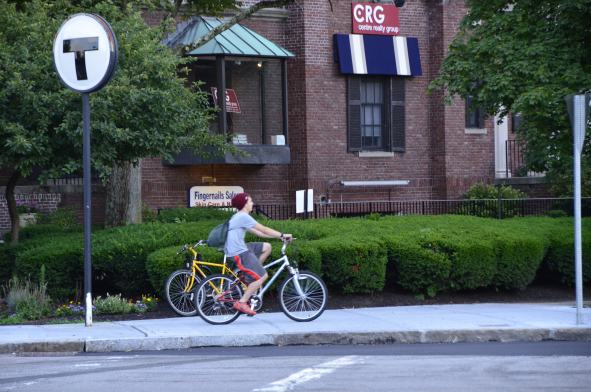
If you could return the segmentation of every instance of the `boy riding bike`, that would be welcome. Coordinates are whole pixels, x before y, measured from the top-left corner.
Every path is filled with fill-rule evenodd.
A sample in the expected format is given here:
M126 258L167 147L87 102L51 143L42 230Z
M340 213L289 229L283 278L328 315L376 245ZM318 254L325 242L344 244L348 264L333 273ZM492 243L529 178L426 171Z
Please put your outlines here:
M271 244L264 242L245 243L245 236L247 231L262 238L275 238L290 241L293 234L284 234L259 223L249 215L253 208L253 201L248 193L239 193L232 198L231 205L238 210L229 221L227 238L224 249L226 255L234 260L237 266L244 274L248 286L242 297L233 306L235 310L253 316L257 313L249 307L248 302L250 298L262 285L268 276L263 264L270 254L272 249Z

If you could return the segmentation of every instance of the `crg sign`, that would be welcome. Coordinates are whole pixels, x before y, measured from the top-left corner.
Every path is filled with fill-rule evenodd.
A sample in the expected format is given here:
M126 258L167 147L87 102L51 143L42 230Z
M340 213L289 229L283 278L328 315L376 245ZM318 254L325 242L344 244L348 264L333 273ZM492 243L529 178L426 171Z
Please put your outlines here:
M360 34L398 35L399 31L399 27L398 8L391 4L357 3L352 3L352 17L353 33Z

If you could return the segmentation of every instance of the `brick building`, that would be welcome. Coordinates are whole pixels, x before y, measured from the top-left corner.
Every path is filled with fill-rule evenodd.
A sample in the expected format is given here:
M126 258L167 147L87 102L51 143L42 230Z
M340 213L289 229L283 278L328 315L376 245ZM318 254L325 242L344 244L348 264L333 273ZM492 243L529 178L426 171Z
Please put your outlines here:
M297 189L313 188L316 199L345 200L443 199L460 197L470 185L479 181L492 182L495 177L495 140L492 120L486 120L474 128L466 128L465 101L458 100L451 106L444 106L441 93L427 94L427 87L436 76L447 49L466 10L462 1L443 2L439 0L407 1L398 11L399 37L415 38L418 45L418 58L422 73L410 76L388 75L378 72L368 75L344 73L341 68L336 37L348 37L352 32L353 17L351 1L302 0L284 10L273 10L261 13L242 23L295 55L287 60L287 82L288 122L287 143L289 150L289 164L260 164L206 163L187 165L187 160L179 160L180 164L165 165L157 158L143 160L142 199L151 206L157 208L187 204L187 190L193 186L210 185L213 176L216 185L241 186L262 203L292 202ZM369 113L377 112L373 119L355 117L352 93L360 90L366 102L361 102L362 111ZM250 134L260 132L261 125L253 121L248 138L254 144L270 142ZM361 141L351 122L364 121ZM241 105L248 105L248 95L243 92L237 95ZM281 106L280 100L268 100L267 108ZM234 123L249 115L231 113ZM364 37L367 49L369 39L391 37L373 35ZM233 128L234 135L244 133ZM231 64L233 57L226 57ZM387 58L381 62L393 61Z
M436 76L466 9L463 0L407 0L403 7L396 8L388 1L367 3L374 9L357 11L357 27L380 19L375 6L389 6L396 9L399 30L397 36L374 34L352 35L355 21L355 3L350 0L298 0L284 9L266 9L241 22L240 32L226 32L196 50L190 80L204 80L207 91L212 88L232 90L241 113L229 108L212 123L212 132L227 133L247 155L228 155L211 158L196 157L185 151L169 164L156 156L141 161L141 186L142 202L154 209L189 205L191 187L240 187L251 194L258 203L293 204L296 190L312 188L316 201L449 199L460 198L471 185L477 182L493 183L495 179L516 176L505 149L513 135L509 119L500 125L473 112L466 112L466 101L457 99L450 105L444 105L442 92L428 94L427 87ZM182 33L203 34L202 28L216 24L212 18L200 18L197 23L179 25L178 39L183 39ZM273 46L274 53L246 53L244 46ZM157 15L147 15L148 23L158 23ZM100 221L101 211L95 210L95 218ZM52 189L50 193L61 193L60 189Z

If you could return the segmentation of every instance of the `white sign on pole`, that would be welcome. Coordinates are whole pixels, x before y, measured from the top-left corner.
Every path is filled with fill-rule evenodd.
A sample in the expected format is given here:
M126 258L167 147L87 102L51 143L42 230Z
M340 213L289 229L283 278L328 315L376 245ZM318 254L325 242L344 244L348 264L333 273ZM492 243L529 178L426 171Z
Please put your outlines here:
M88 93L99 90L109 81L113 74L118 60L118 44L111 26L101 17L93 14L80 13L72 16L62 24L54 40L53 51L55 68L62 82L70 89L80 93Z
M313 212L313 189L301 190L296 191L296 214L300 213L309 212Z
M243 188L239 186L194 186L189 191L189 207L231 207L231 200L236 194L245 192Z

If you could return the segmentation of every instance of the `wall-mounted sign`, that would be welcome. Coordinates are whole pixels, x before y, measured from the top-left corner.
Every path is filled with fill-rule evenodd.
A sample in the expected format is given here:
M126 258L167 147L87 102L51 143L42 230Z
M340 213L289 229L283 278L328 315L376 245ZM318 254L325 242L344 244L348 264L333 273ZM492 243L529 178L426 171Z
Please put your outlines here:
M189 189L189 207L231 207L231 198L237 194L244 192L243 188L239 186L195 186Z
M234 113L241 113L240 107L235 90L231 89L225 89L226 107L226 111ZM211 87L215 105L217 106L218 100L217 87Z
M61 81L69 88L80 93L88 93L96 91L103 87L110 79L114 73L118 58L118 44L114 33L110 25L99 15L80 13L72 16L62 24L55 38L53 46L54 64Z
M395 35L399 34L399 19L398 8L392 4L370 3L352 3L352 18L353 34L360 34Z

